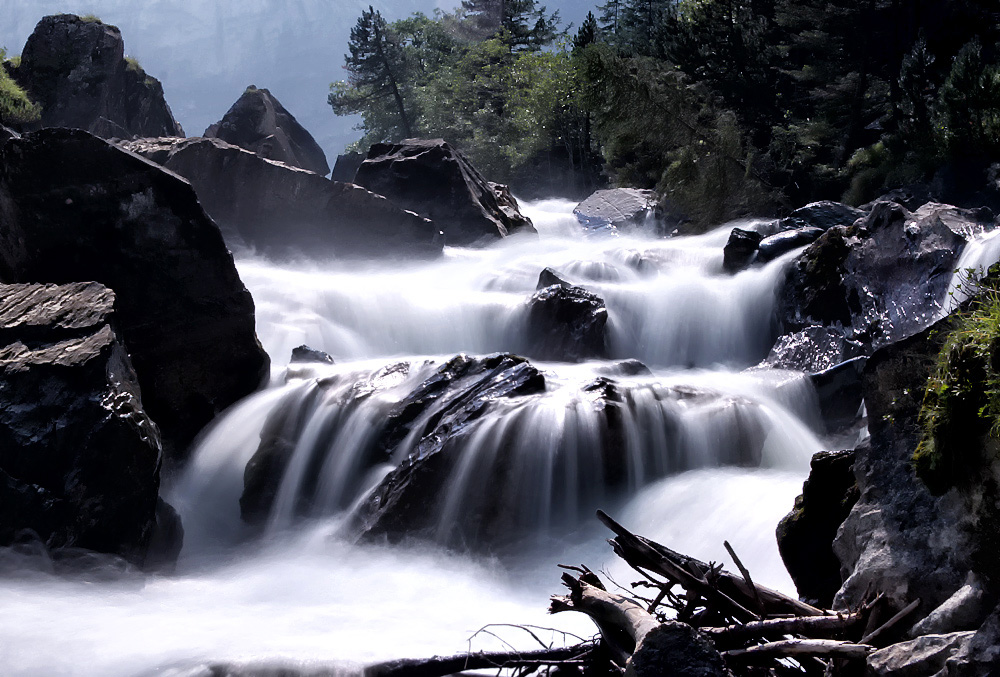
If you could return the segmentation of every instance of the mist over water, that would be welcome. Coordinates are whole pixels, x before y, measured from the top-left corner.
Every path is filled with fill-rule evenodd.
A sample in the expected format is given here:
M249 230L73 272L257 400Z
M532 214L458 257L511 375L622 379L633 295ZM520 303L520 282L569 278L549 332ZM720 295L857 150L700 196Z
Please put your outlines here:
M729 277L721 271L722 249L731 226L702 236L657 240L635 235L585 231L575 224L568 201L546 201L525 206L539 230L539 238L513 238L484 249L447 249L442 260L415 262L274 264L258 257L238 260L238 267L257 304L258 332L274 362L273 385L227 411L201 438L186 470L166 482L164 497L180 511L187 536L176 572L170 574L64 578L26 571L0 579L0 662L6 675L195 675L206 662L285 660L297 663L337 662L348 670L375 660L462 652L475 632L490 623L538 624L589 637L595 630L586 618L574 614L546 615L548 595L559 592L557 563L586 564L625 585L635 578L603 542L608 534L591 516L599 506L636 531L703 560L730 562L721 543L729 539L760 584L795 592L777 554L773 528L793 504L813 453L823 448L813 431L818 421L814 393L800 373L743 369L760 361L773 340L772 307L784 260ZM585 468L595 452L595 416L585 386L614 367L614 362L535 363L545 376L546 391L495 405L461 438L464 454L439 501L437 541L448 543L454 525L463 523L502 440L512 450L518 491L508 507L525 536L468 555L433 544L356 545L341 528L351 510L390 467L363 470L354 461L391 405L453 355L523 350L523 308L545 266L607 300L615 358L638 358L651 373L614 379L624 398L625 489L611 490ZM252 535L239 517L244 468L257 449L267 414L288 403L304 408L296 448L262 535ZM362 402L345 397L353 384L396 361L409 368ZM320 458L319 497L306 515L294 509L311 458ZM287 365L292 348L304 343L333 355L336 365ZM524 632L497 628L504 640L525 650L534 644ZM473 649L500 649L500 641L481 633L470 643Z

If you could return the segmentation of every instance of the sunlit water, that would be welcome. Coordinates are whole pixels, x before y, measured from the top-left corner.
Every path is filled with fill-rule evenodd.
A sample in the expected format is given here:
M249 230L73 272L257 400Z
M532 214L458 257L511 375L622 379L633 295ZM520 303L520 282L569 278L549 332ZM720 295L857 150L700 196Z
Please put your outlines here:
M720 270L728 227L699 237L658 240L580 230L562 200L529 205L541 236L509 240L484 250L449 249L435 262L273 264L258 258L237 262L257 305L259 335L274 361L274 386L235 406L203 436L189 466L164 491L185 520L186 542L176 574L77 580L23 572L0 583L0 666L13 675L194 675L205 662L273 660L344 665L345 670L374 660L461 652L479 629L490 624L536 624L590 636L594 629L583 616L545 616L548 595L559 592L557 563L586 564L625 585L635 578L603 543L608 534L591 516L599 506L638 532L699 558L730 563L721 543L728 539L759 583L794 592L775 549L774 526L791 507L819 442L814 394L799 373L741 370L761 360L773 340L772 305L787 258L731 277ZM595 415L583 387L610 367L608 361L577 364L540 363L547 390L491 409L463 439L466 454L439 500L437 537L444 543L480 489L472 480L497 457L498 439L510 440L515 460L511 510L525 530L545 537L465 555L432 545L354 545L339 529L350 510L389 468L360 469L351 460L391 404L443 360L455 355L523 350L523 308L545 266L607 299L614 357L641 359L652 374L616 379L627 396L623 450L628 479L625 490L611 491L583 469L594 454ZM266 415L289 398L306 398L321 376L335 384L303 420L292 459L263 535L250 537L238 514L244 467L256 450ZM409 375L354 406L338 395L354 381L396 360L411 364ZM321 457L322 500L305 516L293 510L308 458ZM333 355L335 366L285 368L292 348L304 343ZM535 640L514 628L495 628L504 640L526 650ZM477 649L501 648L501 641L483 632L470 642ZM750 458L737 455L749 431L758 438ZM336 444L321 444L313 430L332 426Z

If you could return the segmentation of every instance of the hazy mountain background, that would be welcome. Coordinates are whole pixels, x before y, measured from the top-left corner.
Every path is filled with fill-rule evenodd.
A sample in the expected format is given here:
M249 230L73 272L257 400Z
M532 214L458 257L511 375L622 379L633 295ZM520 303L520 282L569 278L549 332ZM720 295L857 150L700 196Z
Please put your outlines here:
M122 29L127 54L138 59L147 72L162 80L169 105L189 136L199 135L212 123L221 118L249 84L268 89L310 130L332 159L361 134L352 130L356 120L334 116L326 101L329 84L344 77L342 66L350 30L363 10L371 3L391 21L418 11L431 14L435 8L454 9L458 0L0 0L0 44L11 55L18 55L40 17L57 13L93 14ZM558 0L544 3L550 11L558 9L564 24L580 24L591 3Z

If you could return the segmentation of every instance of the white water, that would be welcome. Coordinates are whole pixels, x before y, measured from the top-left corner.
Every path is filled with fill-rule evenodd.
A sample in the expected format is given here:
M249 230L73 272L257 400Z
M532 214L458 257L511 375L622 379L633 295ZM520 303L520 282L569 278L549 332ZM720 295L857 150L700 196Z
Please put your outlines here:
M541 238L516 239L485 250L449 250L442 261L348 266L338 263L276 266L260 259L240 261L240 272L257 301L259 334L275 362L275 384L282 382L290 349L302 342L331 353L338 363L312 374L307 366L292 369L291 380L240 403L203 437L190 466L166 492L183 516L187 542L175 575L65 581L33 572L0 582L0 665L12 675L180 675L207 661L333 661L347 668L373 660L460 652L479 628L491 623L539 624L592 635L590 623L573 615L545 616L548 595L559 591L557 563L585 563L596 570L604 567L622 585L634 579L602 542L607 534L589 515L601 506L634 530L704 560L728 561L721 543L728 538L761 584L793 591L776 552L773 530L800 490L812 454L822 446L809 430L816 417L811 391L798 374L740 370L762 358L771 340L771 305L783 261L731 277L721 274L721 251L728 229L695 238L655 241L634 237L586 236L574 226L566 203L556 201L530 206ZM540 364L547 381L546 393L518 399L486 415L466 438L470 465L496 453L498 439L508 436L527 463L512 510L546 534L544 549L526 545L516 556L478 557L448 553L432 546L357 546L336 535L347 507L378 477L350 471L349 454L365 441L381 412L433 365L461 350L470 354L520 349L519 311L546 265L607 298L617 357L638 357L652 369L652 376L618 379L631 398L625 448L631 492L626 496L607 491L598 478L571 472L592 449L593 414L580 389L610 364ZM244 465L256 450L265 416L279 403L308 393L319 373L344 380L399 360L416 365L407 377L384 388L350 412L332 396L313 425L303 424L296 455L327 454L323 505L304 520L291 509L299 481L291 470L270 519L268 536L249 540L238 515ZM442 531L461 518L472 487L462 493L462 465L440 504ZM733 468L732 452L747 425L759 434L760 459L753 468ZM315 426L336 415L338 443L316 450ZM560 482L540 483L541 474L528 462L539 449ZM510 628L497 631L519 648L531 648L531 638ZM499 648L498 640L482 634L471 644L476 649ZM681 431L670 444L662 428L669 418ZM679 391L700 393L695 399L671 398ZM560 527L545 533L543 522L551 517Z

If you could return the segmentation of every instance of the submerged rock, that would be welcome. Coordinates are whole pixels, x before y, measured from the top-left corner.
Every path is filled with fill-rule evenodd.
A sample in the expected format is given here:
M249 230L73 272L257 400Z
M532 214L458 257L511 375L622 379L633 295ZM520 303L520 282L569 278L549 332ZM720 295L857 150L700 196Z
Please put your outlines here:
M145 136L183 136L184 132L173 116L165 101L161 82L146 74L136 60L125 57L120 29L97 20L83 19L73 15L63 14L43 17L25 44L16 77L42 109L40 125L44 127L64 127L82 129L106 138L131 138Z
M513 198L501 191L499 200L497 191L465 157L443 140L410 139L396 144L375 144L357 172L355 183L389 199L392 203L431 219L444 234L448 245L468 245L486 243L519 232L536 232L530 220L521 215Z
M139 385L128 354L115 328L114 293L97 283L76 283L61 285L26 284L0 285L0 516L0 545L11 545L25 529L35 533L49 548L81 548L118 555L134 563L142 563L156 523L161 447L158 429L143 409Z
M251 84L220 121L210 126L202 136L209 138L217 138L250 151L260 157L280 162L325 176L331 172L324 152L312 137L267 89L259 89ZM150 136L167 136L167 134L147 135Z
M526 353L534 359L575 362L606 357L607 353L606 326L609 314L602 298L580 287L555 283L536 292L527 302L525 320Z
M253 300L241 281L217 226L206 216L189 184L154 164L79 130L52 129L31 133L0 148L0 209L6 212L0 223L0 279L10 282L69 282L94 279L115 291L118 330L127 347L143 391L145 407L176 454L182 455L188 443L218 412L257 389L267 375L269 360L256 338Z
M858 499L858 491L853 474L855 454L851 451L821 452L813 456L809 476L803 485L802 494L796 498L793 511L781 520L776 531L777 543L782 559L794 582L801 599L820 608L829 608L842 583L839 563L832 547L837 531Z
M589 228L612 227L618 229L639 226L655 214L656 201L654 191L628 188L617 188L597 191L575 207L573 213L581 224Z
M440 252L443 244L436 224L396 206L383 197L352 184L331 181L314 173L262 158L246 150L217 139L189 138L139 139L121 146L160 164L190 181L206 211L220 226L232 247L242 245L270 255L315 257L404 255L411 256L430 256Z
M289 363L315 363L334 364L334 359L326 352L312 348L306 345L302 345L293 349Z

